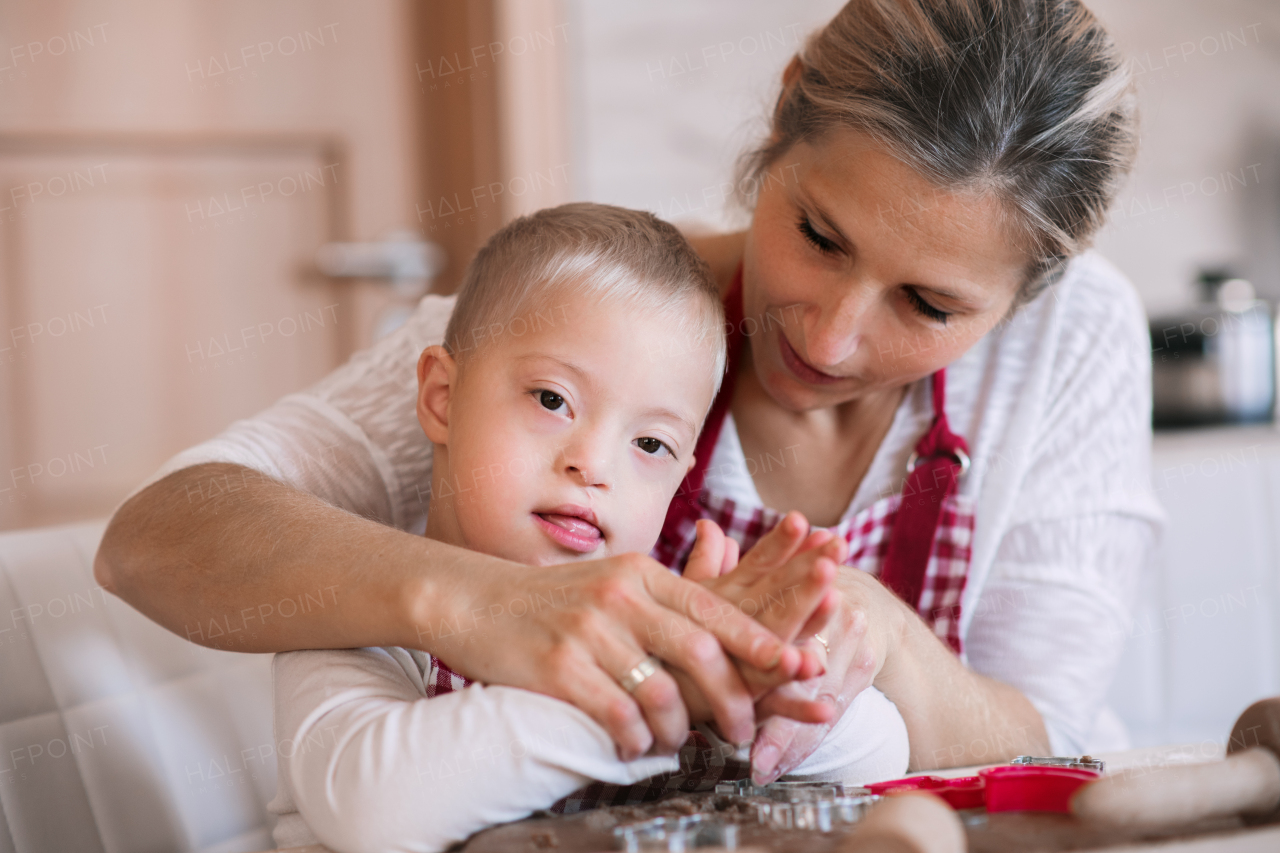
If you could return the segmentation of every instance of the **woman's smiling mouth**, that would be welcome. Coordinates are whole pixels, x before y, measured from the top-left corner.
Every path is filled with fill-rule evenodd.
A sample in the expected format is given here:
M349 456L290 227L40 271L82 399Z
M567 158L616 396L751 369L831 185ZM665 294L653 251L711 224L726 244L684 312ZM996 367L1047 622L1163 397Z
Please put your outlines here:
M604 535L599 526L594 513L588 508L575 505L564 505L545 511L533 513L535 520L547 535L560 546L579 553L588 553L595 550L604 540Z
M808 384L832 384L844 381L845 377L834 376L822 372L812 367L803 360L790 344L785 335L780 332L778 333L779 345L782 359L787 368L795 377Z

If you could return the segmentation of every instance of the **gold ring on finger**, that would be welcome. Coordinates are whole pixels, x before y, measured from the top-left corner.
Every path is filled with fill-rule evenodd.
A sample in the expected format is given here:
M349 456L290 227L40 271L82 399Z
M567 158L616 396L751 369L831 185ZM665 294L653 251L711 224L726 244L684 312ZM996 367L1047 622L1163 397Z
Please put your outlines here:
M662 668L659 660L653 656L647 656L627 672L618 682L626 692L633 693L642 683L655 674Z

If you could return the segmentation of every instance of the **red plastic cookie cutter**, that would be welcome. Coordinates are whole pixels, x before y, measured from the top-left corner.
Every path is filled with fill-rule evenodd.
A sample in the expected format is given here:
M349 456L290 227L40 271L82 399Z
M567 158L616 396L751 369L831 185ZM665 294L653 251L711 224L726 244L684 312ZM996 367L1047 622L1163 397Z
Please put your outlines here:
M919 776L865 785L872 793L880 795L902 791L921 790L938 795L954 809L986 808L988 812L1015 811L1041 811L1069 813L1070 798L1080 786L1099 777L1099 773L1093 770L1060 766L1007 765L982 769L977 776L947 778L932 776Z
M914 790L923 790L938 795L954 809L981 808L984 804L984 780L977 776L946 778L934 776L920 776L865 785L871 792L878 795L894 792Z
M989 767L978 772L985 782L984 796L987 812L1016 811L1039 811L1069 813L1071 796L1083 785L1100 777L1100 773L1092 770L1066 767L1038 766L1010 766Z

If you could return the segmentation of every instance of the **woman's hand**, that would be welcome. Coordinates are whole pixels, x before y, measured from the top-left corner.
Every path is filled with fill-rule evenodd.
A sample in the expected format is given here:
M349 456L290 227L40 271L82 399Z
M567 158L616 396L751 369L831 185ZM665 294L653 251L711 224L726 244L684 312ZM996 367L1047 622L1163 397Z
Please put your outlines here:
M732 742L749 741L754 730L754 701L731 657L780 680L791 680L800 670L803 654L759 623L701 585L679 577L646 556L628 554L601 560L545 568L510 565L492 561L473 567L463 589L456 574L451 589L433 585L420 588L410 604L420 647L440 656L456 671L476 680L525 688L570 702L592 717L613 736L624 761L649 752L672 753L687 739L689 719L676 682L668 672L660 670L628 694L618 681L650 654L686 674L706 698L720 731Z
M827 733L861 691L872 684L898 647L898 638L908 615L905 605L868 573L844 567L835 582L843 597L823 634L829 649L826 653L826 671L823 676L778 687L758 702L757 712L764 722L757 734L752 750L752 778L758 784L766 784L798 767L818 746ZM826 703L834 710L827 723L803 724L779 712L794 706L799 700Z

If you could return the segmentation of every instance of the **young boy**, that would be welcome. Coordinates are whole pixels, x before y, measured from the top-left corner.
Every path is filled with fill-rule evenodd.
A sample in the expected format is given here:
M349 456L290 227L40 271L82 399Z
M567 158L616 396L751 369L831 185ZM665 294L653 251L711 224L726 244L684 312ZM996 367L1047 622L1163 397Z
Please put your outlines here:
M709 271L675 229L646 213L575 203L514 221L491 239L469 267L442 344L424 349L418 364L417 414L434 453L426 536L534 567L651 550L678 485L693 462L692 450L724 369L723 312ZM276 842L282 847L318 841L336 850L394 849L439 850L486 826L515 819L549 806L594 780L624 785L682 769L674 756L620 760L608 734L580 709L559 700L517 688L468 684L439 660L417 650L385 648L281 653L274 664L279 765ZM734 603L784 601L759 615L784 640L810 635L829 614L838 545L820 531L805 541L812 553L771 571L744 556L741 566L718 530L707 529L685 572ZM862 693L797 774L868 780L900 775L907 763L906 729L892 703L871 687ZM695 724L711 720L708 704L690 677L660 668L649 679L674 678ZM645 649L607 648L597 656L622 682L645 657ZM775 674L743 673L757 696L778 682ZM705 724L700 730L723 756L734 751ZM555 606L557 590L551 585L544 599L527 606ZM796 718L821 720L808 709L797 705Z

